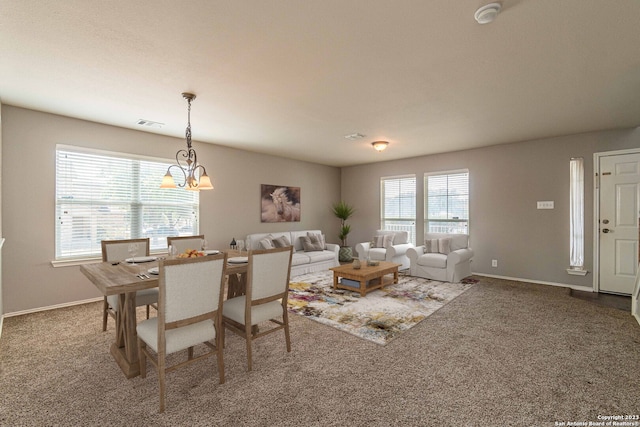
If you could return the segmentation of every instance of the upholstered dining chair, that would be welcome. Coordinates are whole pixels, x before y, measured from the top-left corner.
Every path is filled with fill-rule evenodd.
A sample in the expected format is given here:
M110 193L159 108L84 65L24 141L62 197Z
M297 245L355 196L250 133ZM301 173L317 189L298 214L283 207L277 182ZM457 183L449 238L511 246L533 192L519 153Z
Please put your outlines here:
M171 236L167 237L167 246L174 246L176 249L176 254L180 254L190 249L197 250L202 249L203 240L205 239L204 235L197 235L193 236L187 236L173 237Z
M146 379L146 363L147 357L158 371L160 390L160 412L164 412L166 388L165 383L166 373L193 362L216 354L220 384L224 384L224 370L221 328L222 330L221 316L227 253L204 257L166 260L161 260L159 264L159 291L158 316L144 321L137 325L139 360L141 377ZM166 364L166 356L187 349L187 360L170 366ZM194 345L205 344L210 350L201 354L194 358Z
M292 246L281 248L249 251L248 260L248 269L245 295L227 299L223 305L222 315L223 326L245 338L247 351L248 365L248 370L252 371L252 340L284 328L287 352L291 350L287 305L292 253ZM277 325L259 332L256 326L260 323L269 321Z
M148 256L150 247L149 238L141 238L139 239L105 240L101 241L102 257L102 262L110 262L123 261L129 257L129 245L133 243L139 245L139 251L137 255L142 256ZM136 292L136 306L146 306L146 317L149 318L150 314L150 307L157 308L158 294L158 289L149 289ZM103 321L102 330L106 332L108 319L109 315L115 319L116 313L118 309L118 295L104 296L103 309Z

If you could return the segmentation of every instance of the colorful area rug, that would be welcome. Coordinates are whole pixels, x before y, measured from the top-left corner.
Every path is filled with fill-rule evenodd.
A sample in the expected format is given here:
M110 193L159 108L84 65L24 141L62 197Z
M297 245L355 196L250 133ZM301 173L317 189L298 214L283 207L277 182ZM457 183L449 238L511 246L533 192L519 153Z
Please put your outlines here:
M296 276L291 279L288 304L290 312L298 314L378 344L385 345L404 331L409 329L470 288L478 280L468 279L462 283L446 283L416 277L400 276L399 283L369 293L364 297L360 297L359 293L348 290L333 289L333 273L329 271Z

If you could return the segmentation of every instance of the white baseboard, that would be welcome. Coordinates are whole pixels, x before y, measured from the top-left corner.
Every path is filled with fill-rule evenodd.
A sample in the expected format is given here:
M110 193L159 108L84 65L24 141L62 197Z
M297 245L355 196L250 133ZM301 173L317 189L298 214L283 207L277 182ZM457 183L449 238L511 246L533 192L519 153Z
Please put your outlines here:
M562 287L570 288L575 290L589 292L594 292L593 288L568 284L553 282L542 281L529 279L520 278L504 276L487 274L483 273L478 273L472 272L473 275L495 278L514 281L530 283L546 285Z
M84 304L101 301L103 300L103 296L89 299L60 304L49 306L20 311L9 313L5 313L3 317L12 317L27 314L50 310Z
M4 315L0 315L0 338L1 340L3 325Z

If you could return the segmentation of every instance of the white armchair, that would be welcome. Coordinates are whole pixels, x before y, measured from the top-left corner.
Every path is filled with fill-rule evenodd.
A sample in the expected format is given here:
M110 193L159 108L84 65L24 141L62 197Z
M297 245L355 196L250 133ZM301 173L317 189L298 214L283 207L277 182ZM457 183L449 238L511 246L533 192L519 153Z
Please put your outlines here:
M425 233L425 245L407 249L407 255L410 261L410 275L437 280L456 283L471 275L470 263L474 253L472 249L468 247L469 235L465 234Z
M368 258L372 260L385 261L401 264L400 270L409 268L409 259L407 256L407 250L414 247L409 241L409 237L408 232L404 231L396 232L397 231L376 230L373 241L380 240L376 246L372 248L372 242L359 243L354 247L359 258L364 259ZM384 241L384 236L389 236L385 246ZM383 236L383 239L376 239L377 236Z

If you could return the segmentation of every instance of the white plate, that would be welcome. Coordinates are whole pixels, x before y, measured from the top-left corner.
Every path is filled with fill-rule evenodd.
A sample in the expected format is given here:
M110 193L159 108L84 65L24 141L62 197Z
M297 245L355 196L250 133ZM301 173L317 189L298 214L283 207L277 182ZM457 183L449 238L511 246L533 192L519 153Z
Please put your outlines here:
M142 263L156 261L158 257L154 256L141 256L139 257L137 256L133 258L127 258L125 261L128 263L134 263L132 262L138 263Z
M236 264L247 263L248 261L248 257L233 257L228 259L228 263Z
M159 267L153 267L148 269L148 273L154 275L158 275L159 273Z
M218 254L221 252L218 250L203 250L205 251L201 251L206 255L213 255Z

